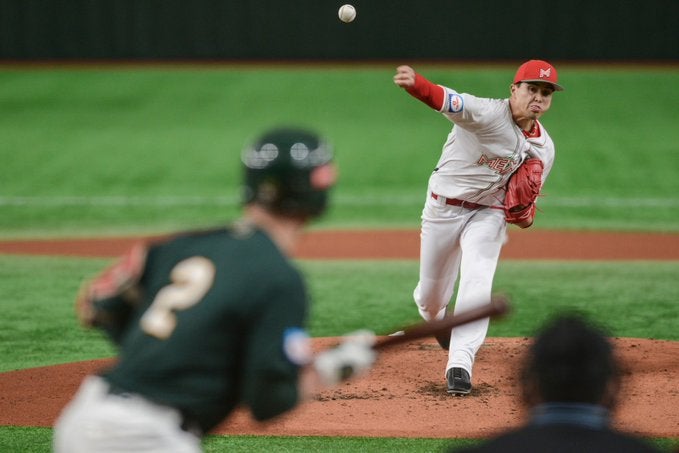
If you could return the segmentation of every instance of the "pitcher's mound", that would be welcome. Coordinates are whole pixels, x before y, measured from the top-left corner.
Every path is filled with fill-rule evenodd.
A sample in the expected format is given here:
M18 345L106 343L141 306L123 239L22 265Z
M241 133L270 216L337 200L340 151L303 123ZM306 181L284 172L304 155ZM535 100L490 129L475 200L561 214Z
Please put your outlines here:
M220 434L290 435L453 438L460 437L484 437L522 422L524 416L519 399L520 389L516 374L518 366L529 342L526 338L489 338L478 354L474 369L472 394L463 398L447 395L444 374L447 355L434 340L417 341L394 347L381 354L375 367L368 375L325 392L286 415L264 424L253 422L246 411L238 411L214 431ZM679 368L679 342L626 338L614 340L626 369L633 370L624 376L620 405L614 417L615 427L644 436L669 437L679 435L679 390L675 381ZM108 364L109 359L0 373L0 425L51 426L62 408L72 396L84 376ZM319 350L337 343L335 338L314 339L314 347Z

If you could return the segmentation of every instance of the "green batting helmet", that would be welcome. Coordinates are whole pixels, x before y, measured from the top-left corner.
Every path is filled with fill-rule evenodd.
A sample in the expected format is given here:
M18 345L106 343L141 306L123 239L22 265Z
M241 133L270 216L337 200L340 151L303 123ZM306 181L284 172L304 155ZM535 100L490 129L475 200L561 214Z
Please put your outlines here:
M293 217L310 218L319 216L325 211L329 190L335 182L336 177L332 159L333 155L331 147L315 133L299 128L279 128L264 133L251 145L245 148L241 156L245 167L245 179L243 199L245 204L255 203L278 215Z

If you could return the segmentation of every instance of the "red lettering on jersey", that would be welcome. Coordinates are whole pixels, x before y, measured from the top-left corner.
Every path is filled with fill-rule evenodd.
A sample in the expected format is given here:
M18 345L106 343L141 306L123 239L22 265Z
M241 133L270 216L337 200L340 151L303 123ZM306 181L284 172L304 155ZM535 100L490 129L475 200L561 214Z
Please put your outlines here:
M502 175L512 172L519 164L512 159L504 157L498 157L491 159L484 155L482 155L477 162L478 165L484 165Z

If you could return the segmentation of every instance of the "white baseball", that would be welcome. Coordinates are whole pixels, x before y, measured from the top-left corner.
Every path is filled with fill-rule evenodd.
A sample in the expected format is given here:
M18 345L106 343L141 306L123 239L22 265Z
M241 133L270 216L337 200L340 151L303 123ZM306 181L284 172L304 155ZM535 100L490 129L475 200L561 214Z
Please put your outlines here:
M353 6L349 4L344 4L346 5L341 6L338 12L338 15L341 21L347 23L351 22L355 19L356 15L356 11Z

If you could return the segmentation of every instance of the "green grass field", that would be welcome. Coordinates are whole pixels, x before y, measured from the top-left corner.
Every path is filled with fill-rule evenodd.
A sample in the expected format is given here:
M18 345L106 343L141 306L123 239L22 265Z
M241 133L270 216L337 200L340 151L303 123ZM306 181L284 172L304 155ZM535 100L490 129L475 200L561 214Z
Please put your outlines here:
M63 68L0 68L0 158L0 238L153 233L226 222L239 215L239 152L245 142L266 126L300 123L321 130L334 144L341 175L330 214L314 228L417 228L427 179L451 124L392 85L392 66L362 67L264 67L230 66ZM545 190L535 228L679 232L679 133L675 124L679 93L679 68L590 68L564 65L559 74L567 91L555 95L552 110L543 119L558 148L556 163ZM573 307L594 316L618 336L679 340L676 328L679 262L553 262L501 261L494 286L515 298L515 310L508 319L491 325L490 336L528 336L551 312ZM97 272L109 260L72 258L0 256L0 371L111 356L115 351L98 333L80 330L73 315L72 298L82 278ZM313 336L335 336L365 325L366 318L378 334L418 319L410 294L417 278L417 261L362 262L301 261L315 299L310 327ZM205 451L440 451L448 442L432 439L278 438L209 436ZM415 68L436 82L484 96L505 97L515 67L496 65L465 67L429 65ZM51 429L0 427L0 452L49 452ZM665 439L657 442L668 449L673 440Z
M514 302L512 315L491 325L489 336L529 336L551 313L568 309L584 311L599 319L615 336L679 340L675 316L679 290L675 278L679 273L679 262L595 262L507 261L500 263L496 276L495 289L512 295ZM4 313L0 321L0 372L31 367L104 357L115 353L99 332L80 329L73 313L73 298L82 279L93 275L110 261L101 259L10 256L0 256L0 312ZM387 334L404 325L420 321L410 295L417 280L417 261L301 261L300 265L307 278L314 302L309 327L312 337L337 336L366 326L366 319L370 320L370 328L381 334Z
M237 214L240 182L239 155L244 143L268 126L293 123L310 126L325 134L334 145L342 179L334 194L334 208L320 226L361 227L416 227L428 176L435 165L451 123L392 84L393 66L349 68L301 67L183 67L27 69L0 67L0 103L4 108L0 123L2 167L0 171L0 231L4 236L63 235L90 233L156 231L208 223L218 223ZM679 231L679 129L675 126L679 92L679 69L635 68L605 70L564 66L560 73L567 91L556 93L552 108L543 119L557 146L557 162L544 190L537 227L547 228ZM415 67L434 81L483 96L506 97L514 67L494 65L458 68L453 65Z

